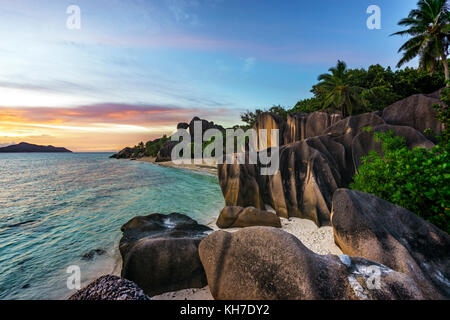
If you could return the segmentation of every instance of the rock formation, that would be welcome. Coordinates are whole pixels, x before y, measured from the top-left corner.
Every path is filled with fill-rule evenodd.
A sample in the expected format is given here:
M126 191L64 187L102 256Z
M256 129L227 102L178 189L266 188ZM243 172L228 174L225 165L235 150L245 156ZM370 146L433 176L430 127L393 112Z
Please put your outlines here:
M397 272L377 263L361 258L352 258L348 256L318 255L308 249L294 236L278 229L266 227L249 227L234 233L229 233L222 231L214 232L201 242L199 248L200 257L205 269L210 290L215 299L224 300L304 300L319 299L354 300L377 299L423 299L421 293L411 278L403 273ZM375 283L373 276L377 271L381 280Z
M358 256L378 262L392 269L405 274L413 279L426 299L435 299L450 298L450 236L436 227L422 219L414 213L371 195L353 190L341 189L334 192L333 199L332 224L336 243L346 255Z
M201 121L202 125L202 129L201 136L203 137L204 132L210 129L217 129L223 132L226 130L222 127L223 126L217 125L214 122L203 119L201 119L198 117L194 117L189 124L189 132L191 136L192 140L194 137L195 129L195 122Z
M329 224L333 193L339 188L347 187L361 164L360 159L372 150L381 151L381 144L375 141L374 132L392 130L395 134L405 138L407 146L411 148L418 147L432 148L433 144L414 128L396 125L389 125L376 113L368 113L349 117L333 123L340 117L319 112L308 115L298 114L290 115L286 126L277 116L266 114L259 115L256 128L279 128L288 142L300 138L306 137L306 139L281 146L279 150L280 154L279 169L275 175L263 177L260 173L261 166L257 164L224 163L218 166L219 181L227 206L253 207L264 210L267 204L272 207L281 218L296 217L311 219L319 226ZM320 136L307 137L320 132ZM328 124L333 124L327 128L323 127Z
M399 101L385 108L382 114L382 118L389 124L395 125L408 126L414 128L422 133L427 129L431 129L437 135L441 134L443 129L443 124L436 118L437 112L432 106L435 104L442 104L437 94L432 94L428 95L422 94L417 94Z
M271 147L284 145L303 140L307 138L323 135L326 129L340 120L341 120L341 114L331 114L323 112L314 112L310 114L302 113L298 113L288 114L286 120L277 115L267 112L261 114L257 117L254 129L258 131L262 129L267 130L268 138L267 143L263 141L258 141L258 150L263 150ZM271 142L270 129L279 129L279 142Z
M258 151L267 149L273 147L280 146L284 144L284 138L287 128L286 120L279 116L268 112L265 112L258 115L256 122L253 128L258 133L257 142L257 149ZM259 131L263 129L267 131L267 141L261 140L259 138ZM272 142L271 130L279 130L278 140Z
M173 148L179 143L176 141L170 141L171 140L164 142L164 143L162 147L158 153L155 161L158 162L162 162L171 161L171 155Z
M222 209L222 210L216 223L219 228L235 228L255 226L269 226L274 227L281 228L281 222L279 217L275 213L267 211L260 210L253 207L249 207L245 208L241 207L226 207Z
M75 293L67 300L150 300L148 296L134 283L128 280L111 275L107 275L101 277Z
M198 253L198 243L212 230L206 226L200 225L194 220L182 214L173 213L168 215L154 214L144 217L136 217L121 227L123 236L120 242L120 250L123 262L122 277L131 280L141 287L149 296L157 295L166 292L175 291L188 288L201 288L206 286L206 277Z
M403 137L408 148L413 149L417 147L430 149L435 145L418 131L411 127L384 124L375 127L371 130L362 132L353 139L351 145L354 168L356 172L361 164L361 157L369 155L369 151L375 151L383 155L382 144L376 141L374 137L374 132L383 132L392 131L397 136Z

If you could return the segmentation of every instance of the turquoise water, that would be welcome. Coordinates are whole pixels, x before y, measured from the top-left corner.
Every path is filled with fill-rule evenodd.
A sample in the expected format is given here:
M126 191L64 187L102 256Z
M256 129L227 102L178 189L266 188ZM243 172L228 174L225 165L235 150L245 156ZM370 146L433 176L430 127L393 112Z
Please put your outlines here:
M119 260L117 247L121 236L120 227L134 216L157 212L162 213L178 212L187 214L201 223L211 222L218 214L224 203L216 177L208 176L182 170L162 167L150 163L122 160L108 159L109 154L80 153L76 154L0 154L0 299L59 299L69 296L73 291L67 289L67 266L78 265L81 270L82 284L86 284L102 274L111 273ZM84 254L94 249L102 249L107 252L89 261L80 259Z

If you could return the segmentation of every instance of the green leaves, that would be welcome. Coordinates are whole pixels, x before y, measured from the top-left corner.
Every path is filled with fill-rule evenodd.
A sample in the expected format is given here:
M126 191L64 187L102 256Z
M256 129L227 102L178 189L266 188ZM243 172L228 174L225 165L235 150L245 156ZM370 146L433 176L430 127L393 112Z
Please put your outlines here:
M362 164L354 178L354 182L350 186L351 188L372 194L412 211L445 231L450 233L450 152L448 144L444 147L439 145L430 150L419 148L412 150L407 149L404 139L393 135L393 132L381 133L375 132L376 139L382 141L384 157L372 150L367 157L362 157Z
M446 55L448 48L448 34L449 14L448 7L445 0L421 0L417 3L418 8L411 11L408 17L401 20L398 24L409 28L395 33L391 35L408 35L412 37L400 47L399 52L403 52L403 56L398 63L397 67L399 68L406 63L419 56L420 67L432 74L435 70L437 62L442 58L442 62L446 64ZM448 74L445 75L448 79Z

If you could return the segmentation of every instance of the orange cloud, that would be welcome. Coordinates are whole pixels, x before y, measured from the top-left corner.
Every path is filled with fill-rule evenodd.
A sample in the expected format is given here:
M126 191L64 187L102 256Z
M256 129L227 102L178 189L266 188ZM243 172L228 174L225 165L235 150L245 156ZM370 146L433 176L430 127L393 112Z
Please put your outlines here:
M5 143L25 141L38 144L63 146L75 151L114 151L119 150L126 146L134 145L141 141L146 141L157 138L164 134L171 134L176 128L176 124L180 122L189 122L195 115L226 125L232 115L237 119L239 114L222 109L187 109L168 106L135 105L125 104L105 103L71 108L61 108L39 107L18 108L0 107L0 144Z

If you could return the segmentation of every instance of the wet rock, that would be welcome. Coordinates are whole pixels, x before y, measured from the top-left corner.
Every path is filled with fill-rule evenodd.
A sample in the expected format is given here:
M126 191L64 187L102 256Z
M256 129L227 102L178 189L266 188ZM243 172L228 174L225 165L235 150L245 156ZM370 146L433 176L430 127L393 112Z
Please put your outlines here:
M105 275L94 281L71 296L68 300L150 300L150 298L134 283L128 280L112 275Z
M120 250L123 262L122 277L135 282L150 296L156 295L166 292L175 291L188 288L201 288L206 286L206 277L198 253L198 245L211 229L198 223L189 217L178 213L173 213L168 215L154 214L144 217L135 217L122 227L123 236L120 242Z
M94 249L86 253L82 256L82 260L90 260L94 259L95 256L100 256L106 254L106 251L102 249Z

